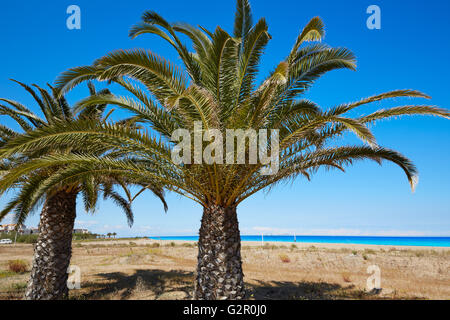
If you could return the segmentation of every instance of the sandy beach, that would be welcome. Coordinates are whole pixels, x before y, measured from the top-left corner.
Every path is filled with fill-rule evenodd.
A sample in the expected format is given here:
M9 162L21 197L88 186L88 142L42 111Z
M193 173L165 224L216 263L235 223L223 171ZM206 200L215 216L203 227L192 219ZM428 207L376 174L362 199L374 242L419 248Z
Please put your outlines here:
M270 242L242 242L243 269L250 299L450 299L450 248L436 247L424 247L334 244L323 244ZM197 255L197 247L194 241L176 241L141 239L120 240L107 239L99 241L74 241L72 263L81 269L81 290L71 290L70 297L74 299L190 299L192 295ZM31 265L33 245L18 244L16 245L0 246L0 299L19 299L23 293L29 273L13 274L7 272L8 260L21 259L26 261ZM366 292L366 284L369 274L367 268L373 265L378 266L381 272L381 292L376 294Z

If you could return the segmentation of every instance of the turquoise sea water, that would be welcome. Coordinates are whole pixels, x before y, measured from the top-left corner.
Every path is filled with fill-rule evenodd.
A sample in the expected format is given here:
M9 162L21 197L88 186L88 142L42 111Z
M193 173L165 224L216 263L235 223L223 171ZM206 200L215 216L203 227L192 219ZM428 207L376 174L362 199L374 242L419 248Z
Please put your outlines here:
M446 247L450 247L450 237L386 237L364 236L308 236L272 235L264 235L264 242L287 242L310 243L326 243L349 244L387 245L412 246L423 246ZM163 236L161 237L149 237L150 239L163 240L181 240L198 241L198 236ZM262 235L241 235L241 241L262 241Z

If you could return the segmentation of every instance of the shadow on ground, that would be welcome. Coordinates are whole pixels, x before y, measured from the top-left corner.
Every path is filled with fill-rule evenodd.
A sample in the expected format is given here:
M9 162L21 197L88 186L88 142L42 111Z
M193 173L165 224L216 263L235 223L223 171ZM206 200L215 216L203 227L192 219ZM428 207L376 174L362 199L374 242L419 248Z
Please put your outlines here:
M141 297L146 297L143 293L147 292L148 298L159 299L164 297L178 299L180 295L174 296L169 295L172 293L179 293L183 292L185 294L180 298L189 299L192 297L194 274L191 272L176 270L169 271L157 270L137 270L134 274L130 275L119 272L97 274L98 277L103 278L98 282L93 282L85 283L81 286L88 292L77 298L92 299L112 298L119 299L135 299Z
M165 271L161 270L138 270L131 275L118 272L96 274L100 278L98 282L83 283L82 288L84 293L74 298L79 299L191 299L194 286L194 273L178 270ZM346 299L379 299L379 296L369 294L356 288L352 285L344 287L337 284L322 282L279 282L275 281L267 282L253 280L251 284L247 283L248 299L263 300L323 300Z
M256 281L252 284L247 286L247 288L250 299L261 300L324 300L347 299L372 299L377 297L359 290L353 285L351 285L344 287L338 284L322 282L288 282L272 281L270 282Z

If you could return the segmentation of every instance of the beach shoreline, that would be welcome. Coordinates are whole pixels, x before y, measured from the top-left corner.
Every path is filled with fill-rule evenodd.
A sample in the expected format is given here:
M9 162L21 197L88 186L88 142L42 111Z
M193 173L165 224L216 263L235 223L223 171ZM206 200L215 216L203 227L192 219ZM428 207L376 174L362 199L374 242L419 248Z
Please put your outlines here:
M445 251L450 250L450 247L430 246L416 246L394 245L363 244L337 243L321 243L291 242L265 241L262 242L254 241L241 241L241 246L252 247L274 246L279 247L289 247L293 245L300 249L314 247L324 249L348 249L353 250L376 249L391 250L389 249L404 250L426 250ZM151 239L147 238L140 238L132 239L128 238L124 239L109 239L99 240L77 241L83 243L93 243L91 244L100 243L104 244L125 243L133 242L139 245L151 245L158 242L161 245L168 245L172 242L179 245L182 244L194 244L198 241L190 240L160 240L155 237Z

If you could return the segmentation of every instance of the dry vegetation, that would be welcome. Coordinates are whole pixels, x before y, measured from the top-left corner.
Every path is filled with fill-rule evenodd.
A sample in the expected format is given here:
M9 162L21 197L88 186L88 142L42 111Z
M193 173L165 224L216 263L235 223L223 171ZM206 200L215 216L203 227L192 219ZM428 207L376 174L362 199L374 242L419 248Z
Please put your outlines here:
M249 243L243 244L242 253L244 268L250 299L450 299L450 252L447 248L433 249L401 248L327 245L313 246L300 244L294 245L280 245L268 244L263 247ZM82 272L81 290L71 290L71 299L190 299L193 288L197 249L194 243L178 242L162 242L143 240L80 241L74 243L72 264L80 267ZM12 260L23 260L27 266L31 265L32 253L32 245L22 244L15 246L0 246L0 299L21 299L29 274L29 266L26 273L12 271L9 266ZM366 281L369 275L365 272L370 265L378 265L381 270L381 293L373 294L365 292Z
M24 273L28 271L28 264L26 261L18 259L14 260L12 260L8 261L8 270L13 273Z

